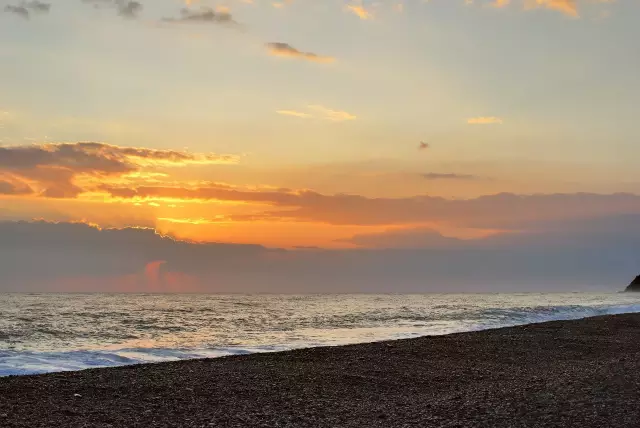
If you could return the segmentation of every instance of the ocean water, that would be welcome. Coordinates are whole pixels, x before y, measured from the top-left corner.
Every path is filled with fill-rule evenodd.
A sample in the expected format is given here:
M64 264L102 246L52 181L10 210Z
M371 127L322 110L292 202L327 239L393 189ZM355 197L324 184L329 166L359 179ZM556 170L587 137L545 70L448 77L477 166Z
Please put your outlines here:
M0 294L0 376L84 369L88 368L282 350L452 333L562 319L573 319L604 314L640 312L640 295L622 293L600 294L571 293L567 294L436 294L414 295L240 295L58 294Z

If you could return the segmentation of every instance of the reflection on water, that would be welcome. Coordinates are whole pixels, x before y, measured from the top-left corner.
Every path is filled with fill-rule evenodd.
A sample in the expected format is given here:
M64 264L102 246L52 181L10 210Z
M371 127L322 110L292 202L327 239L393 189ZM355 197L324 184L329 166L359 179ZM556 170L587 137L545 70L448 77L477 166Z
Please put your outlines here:
M464 331L557 319L577 318L601 314L640 311L640 296L626 294L494 294L370 295L187 295L73 294L0 294L0 375L79 369L91 367L259 352L314 346L333 345Z

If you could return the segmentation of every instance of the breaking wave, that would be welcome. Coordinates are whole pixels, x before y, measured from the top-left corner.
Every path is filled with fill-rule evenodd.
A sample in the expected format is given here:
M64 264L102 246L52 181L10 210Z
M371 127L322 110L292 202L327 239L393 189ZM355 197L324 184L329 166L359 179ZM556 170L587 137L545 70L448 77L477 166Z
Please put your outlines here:
M575 319L601 315L640 312L640 296L625 294L571 294L348 295L284 296L158 295L77 295L16 294L0 295L0 376L31 374L200 358L207 358L320 346L327 346L470 331L558 320Z

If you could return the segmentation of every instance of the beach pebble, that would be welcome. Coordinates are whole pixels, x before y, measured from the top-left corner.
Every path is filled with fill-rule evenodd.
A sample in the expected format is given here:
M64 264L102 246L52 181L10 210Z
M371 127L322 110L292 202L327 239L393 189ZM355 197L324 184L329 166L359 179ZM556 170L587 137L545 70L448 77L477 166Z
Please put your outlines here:
M639 428L640 406L634 405L640 395L640 371L634 368L640 354L640 313L571 321L558 321L528 326L401 340L389 344L375 343L274 353L91 370L55 375L0 377L0 428L294 428ZM73 389L91 391L85 398ZM68 403L68 396L84 399Z

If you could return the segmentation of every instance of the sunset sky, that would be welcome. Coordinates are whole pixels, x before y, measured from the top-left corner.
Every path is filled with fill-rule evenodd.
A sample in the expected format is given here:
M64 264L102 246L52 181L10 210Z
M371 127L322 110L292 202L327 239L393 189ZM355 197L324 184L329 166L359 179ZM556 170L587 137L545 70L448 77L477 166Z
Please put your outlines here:
M178 240L241 244L296 250L310 247L336 250L468 248L505 241L523 248L566 231L568 243L590 238L614 242L624 226L640 217L640 144L640 93L639 2L632 0L300 0L154 1L74 0L0 0L0 221L84 222L99 228L148 227Z

